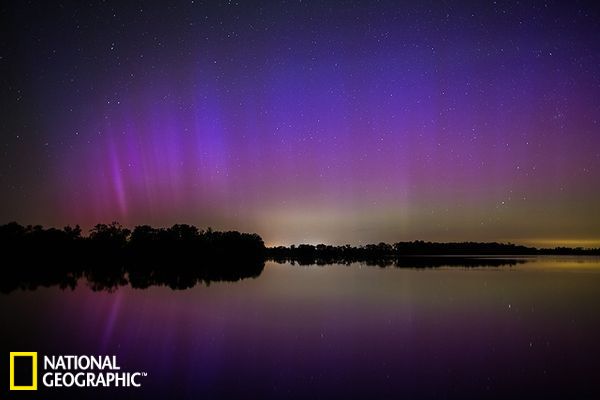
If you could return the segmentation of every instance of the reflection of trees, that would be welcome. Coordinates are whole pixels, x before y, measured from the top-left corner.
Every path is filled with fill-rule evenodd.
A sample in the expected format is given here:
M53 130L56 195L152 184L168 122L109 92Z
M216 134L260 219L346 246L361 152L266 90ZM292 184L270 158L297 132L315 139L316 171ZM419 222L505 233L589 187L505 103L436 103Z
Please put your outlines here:
M208 285L213 282L227 281L232 282L247 278L255 278L260 275L264 267L264 261L256 260L251 262L234 264L220 263L189 265L183 264L130 265L117 267L108 264L76 267L75 265L51 266L44 264L33 265L26 264L4 276L0 284L0 292L7 293L18 289L27 290L34 290L38 288L56 286L62 289L75 288L79 280L83 278L93 290L102 291L110 291L128 285L134 288L144 289L153 286L164 286L174 289L186 289L202 283Z
M143 265L139 264L130 266L110 272L103 268L87 270L83 275L94 290L111 290L125 285L129 285L134 288L143 289L153 286L164 286L174 289L187 289L201 283L208 285L212 282L220 282L225 281L232 282L247 278L255 278L260 275L264 267L264 262L259 260L253 262L230 264L226 263L198 264L193 266L179 263L169 264L168 267L158 264Z

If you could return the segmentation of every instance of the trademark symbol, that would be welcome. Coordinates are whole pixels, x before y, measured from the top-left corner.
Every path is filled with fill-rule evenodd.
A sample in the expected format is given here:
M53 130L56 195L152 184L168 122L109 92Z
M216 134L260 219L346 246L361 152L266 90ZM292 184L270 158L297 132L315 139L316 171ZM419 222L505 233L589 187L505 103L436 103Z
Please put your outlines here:
M142 372L142 376L145 377L148 375L147 372Z

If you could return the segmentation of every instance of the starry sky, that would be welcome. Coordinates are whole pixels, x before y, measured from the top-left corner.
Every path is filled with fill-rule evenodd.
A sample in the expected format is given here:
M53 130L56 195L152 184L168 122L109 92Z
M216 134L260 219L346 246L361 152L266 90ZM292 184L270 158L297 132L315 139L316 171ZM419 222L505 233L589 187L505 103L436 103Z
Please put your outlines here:
M0 192L0 221L52 225L80 224L87 229L96 223L116 220L128 226L143 224L162 226L184 223L260 233L267 244L315 243L350 244L420 239L442 241L507 241L540 246L600 246L600 12L594 2L289 1L271 2L4 1L0 6Z

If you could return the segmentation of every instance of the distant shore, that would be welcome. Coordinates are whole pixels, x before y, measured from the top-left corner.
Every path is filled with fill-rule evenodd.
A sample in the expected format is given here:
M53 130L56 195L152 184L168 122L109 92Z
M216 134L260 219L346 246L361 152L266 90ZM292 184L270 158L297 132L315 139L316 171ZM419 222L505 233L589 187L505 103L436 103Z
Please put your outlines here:
M431 242L419 240L407 242L369 244L361 246L345 245L341 246L304 244L287 246L266 247L262 238L257 233L242 233L235 231L220 232L210 229L202 230L192 225L178 224L168 228L155 228L148 225L137 226L131 230L117 223L95 225L85 237L80 227L46 228L39 225L24 226L14 222L0 225L0 242L6 255L13 253L19 260L38 259L45 261L56 259L63 261L70 259L85 261L104 260L108 258L119 259L126 262L147 261L223 261L230 262L249 260L297 261L303 263L391 262L405 257L476 256L581 255L586 256L600 255L600 248L563 247L547 248L538 248L509 243L487 242Z

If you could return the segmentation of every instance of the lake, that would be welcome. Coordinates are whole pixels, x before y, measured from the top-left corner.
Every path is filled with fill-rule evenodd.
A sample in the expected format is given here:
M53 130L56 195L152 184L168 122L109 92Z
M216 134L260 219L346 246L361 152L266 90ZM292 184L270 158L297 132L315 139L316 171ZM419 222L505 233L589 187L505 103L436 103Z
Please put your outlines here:
M499 266L470 267L406 268L351 265L305 266L267 262L259 276L234 282L213 282L178 291L161 285L137 290L127 285L95 292L81 277L76 288L63 290L55 286L0 294L2 357L8 361L8 351L36 351L41 354L82 354L115 355L122 370L147 372L140 388L40 388L38 394L7 392L3 383L2 398L91 398L111 395L116 398L286 399L291 398L454 399L515 398L600 398L600 258L539 257ZM9 377L3 362L2 376Z

